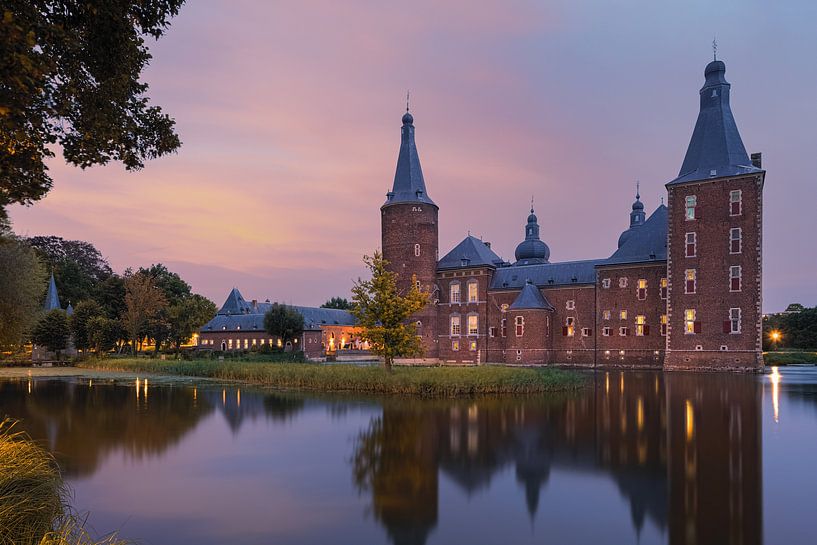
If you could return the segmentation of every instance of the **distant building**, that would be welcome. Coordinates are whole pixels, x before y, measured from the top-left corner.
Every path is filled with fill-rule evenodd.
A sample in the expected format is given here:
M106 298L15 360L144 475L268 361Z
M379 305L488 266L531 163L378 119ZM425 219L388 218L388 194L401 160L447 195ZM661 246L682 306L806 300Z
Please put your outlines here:
M488 243L469 235L440 259L438 251L438 206L428 194L417 151L413 115L408 112L402 117L401 142L393 188L381 208L382 251L392 270L399 274L399 288L407 291L414 277L419 286L431 293L433 302L414 317L428 359L448 363L564 364L591 367L647 367L673 369L757 369L763 367L761 341L762 196L765 173L758 153L750 158L742 142L729 103L730 84L725 80L725 64L717 59L707 65L700 95L700 112L679 175L666 184L668 199L647 216L638 191L629 213L629 226L618 239L618 248L607 258L551 263L550 248L540 237L538 220L532 206L524 228L524 240L517 246L513 262L503 260Z
M363 350L368 349L368 345L360 340L356 319L348 311L335 309L319 308L288 305L304 317L304 333L289 346L284 346L280 339L269 335L264 329L264 316L272 306L269 300L262 302L245 300L237 288L233 288L216 316L199 330L198 343L199 348L220 351L232 351L257 350L264 346L292 350L303 350L308 358L316 358L328 354L358 349Z
M53 272L50 277L47 291L43 306L43 313L47 313L53 310L62 310ZM32 345L32 361L44 361L51 360L56 358L56 354L50 352L44 347ZM66 349L61 351L61 355L67 357L72 357L77 355L77 351L73 344L73 339L69 339L68 345ZM67 317L73 315L73 308L70 301L65 310Z

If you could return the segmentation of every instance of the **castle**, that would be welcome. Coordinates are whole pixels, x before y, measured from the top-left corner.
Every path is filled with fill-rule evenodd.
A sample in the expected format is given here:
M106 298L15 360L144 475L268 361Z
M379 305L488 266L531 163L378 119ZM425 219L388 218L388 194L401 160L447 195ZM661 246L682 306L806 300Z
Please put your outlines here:
M401 143L393 187L381 208L382 253L398 276L399 289L408 291L413 277L422 289L429 292L433 302L415 316L417 332L422 338L425 358L444 363L560 364L593 367L633 367L700 370L704 369L759 370L763 365L761 346L762 194L765 174L759 154L747 155L729 105L730 85L725 78L725 63L716 59L706 66L698 117L679 175L666 184L667 201L647 216L638 192L630 213L629 228L620 235L617 248L608 258L551 263L549 248L540 236L537 216L532 207L513 263L504 261L484 242L470 235L439 259L438 249L438 207L427 191L415 142L414 118L408 110L402 119Z

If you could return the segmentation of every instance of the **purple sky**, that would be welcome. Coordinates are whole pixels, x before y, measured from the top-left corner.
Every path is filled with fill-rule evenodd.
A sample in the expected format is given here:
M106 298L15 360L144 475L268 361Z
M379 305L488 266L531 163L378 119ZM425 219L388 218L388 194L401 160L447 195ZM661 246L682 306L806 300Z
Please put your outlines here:
M714 34L732 86L732 107L748 153L761 151L767 171L764 208L764 311L777 311L793 300L817 306L817 194L811 162L817 149L817 2L695 1L670 5L654 2L477 0L385 2L194 0L185 5L166 36L152 47L154 61L146 74L152 99L176 119L183 146L177 155L153 161L140 173L126 173L119 164L84 171L51 161L55 189L34 207L11 209L16 232L26 235L50 234L93 242L118 270L162 261L219 305L234 285L247 297L315 305L334 295L348 296L352 280L363 273L360 257L379 246L379 208L393 180L406 90L411 89L417 141L429 194L440 207L440 251L442 256L471 230L507 259L521 240L531 194L553 261L608 257L626 226L636 178L649 213L666 193L663 184L677 175L697 115L698 97Z

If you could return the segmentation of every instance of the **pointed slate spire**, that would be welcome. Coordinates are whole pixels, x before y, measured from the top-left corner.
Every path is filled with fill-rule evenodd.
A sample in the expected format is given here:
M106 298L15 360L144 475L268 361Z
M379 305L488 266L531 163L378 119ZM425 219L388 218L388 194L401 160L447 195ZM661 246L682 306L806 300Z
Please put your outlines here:
M401 143L392 191L387 194L387 199L383 206L399 203L421 203L437 206L427 194L425 184L415 141L413 120L413 116L408 110L408 103L407 109L402 118Z
M57 309L61 309L61 307L58 295L54 276L53 271L50 277L49 284L45 300L43 307L45 311L48 311Z
M718 60L712 60L705 69L705 83L700 92L700 112L678 177L667 185L719 177L733 176L751 172L760 172L758 168L753 166L744 146L736 125L730 106L730 85L725 78L725 62Z
M220 315L230 315L245 314L249 312L250 306L243 297L237 288L233 288L218 313Z

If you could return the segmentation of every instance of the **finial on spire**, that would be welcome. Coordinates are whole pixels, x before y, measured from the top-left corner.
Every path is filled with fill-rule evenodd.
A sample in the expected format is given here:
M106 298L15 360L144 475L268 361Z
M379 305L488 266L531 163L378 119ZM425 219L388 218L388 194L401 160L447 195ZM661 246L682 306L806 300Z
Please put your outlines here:
M640 198L640 181L637 180L636 185L637 185L637 189L636 198L638 201Z
M410 90L407 90L406 103L406 112L408 113L410 110Z
M661 196L660 201L661 201L661 205L664 205L664 198L665 197Z
M713 36L712 46L713 50L713 61L717 61L717 44L716 37Z
M532 194L531 201L531 206L530 211L532 215L534 212L534 197Z

